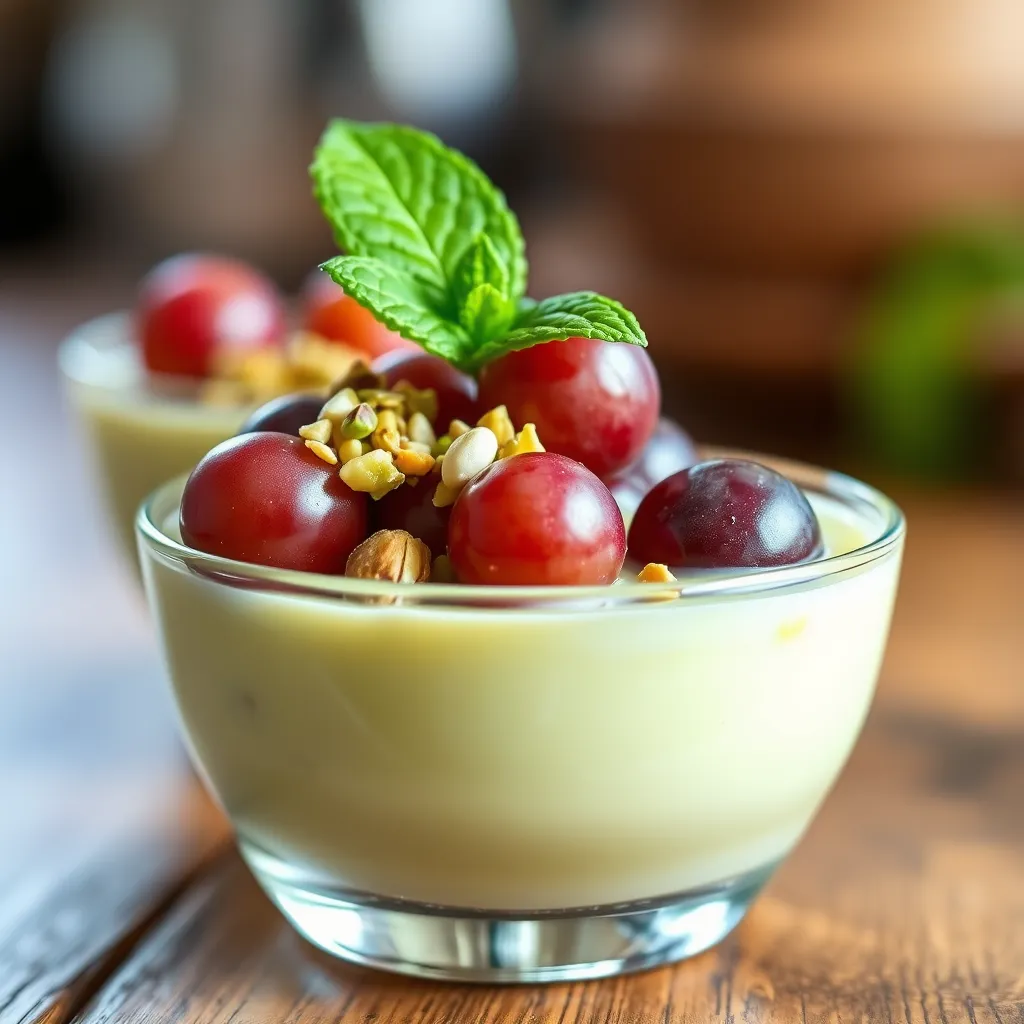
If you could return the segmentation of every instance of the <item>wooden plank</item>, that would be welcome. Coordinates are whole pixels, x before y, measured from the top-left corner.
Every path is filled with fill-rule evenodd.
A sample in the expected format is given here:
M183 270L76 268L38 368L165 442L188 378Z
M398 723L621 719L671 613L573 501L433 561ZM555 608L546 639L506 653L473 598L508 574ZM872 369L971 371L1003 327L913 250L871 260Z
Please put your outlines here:
M1018 804L1024 788L1024 733L896 712L875 715L847 773L810 833L735 936L714 951L678 966L627 978L543 987L459 987L396 978L336 962L303 944L268 903L236 857L202 880L126 960L82 1015L82 1024L119 1021L257 1021L498 1022L641 1021L802 1022L880 1021L884 1024L1006 1024L1024 1019L1024 831Z
M40 869L41 885L26 880L0 908L0 1024L58 1023L68 1021L130 950L152 920L184 889L197 870L223 846L226 834L222 820L194 787L176 814L166 806L147 820L132 822L129 828L61 855L60 849L50 851Z

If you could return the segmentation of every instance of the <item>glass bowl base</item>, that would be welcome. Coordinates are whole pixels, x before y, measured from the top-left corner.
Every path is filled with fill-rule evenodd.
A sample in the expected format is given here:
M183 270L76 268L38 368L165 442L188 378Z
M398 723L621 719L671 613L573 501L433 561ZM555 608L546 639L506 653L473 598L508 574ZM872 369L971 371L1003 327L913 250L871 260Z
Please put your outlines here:
M648 969L694 956L718 943L735 928L775 868L775 863L716 884L656 899L569 910L511 913L468 910L384 898L301 879L293 868L254 844L240 839L241 852L264 890L302 937L329 953L356 964L427 979L483 983L534 983L592 979Z

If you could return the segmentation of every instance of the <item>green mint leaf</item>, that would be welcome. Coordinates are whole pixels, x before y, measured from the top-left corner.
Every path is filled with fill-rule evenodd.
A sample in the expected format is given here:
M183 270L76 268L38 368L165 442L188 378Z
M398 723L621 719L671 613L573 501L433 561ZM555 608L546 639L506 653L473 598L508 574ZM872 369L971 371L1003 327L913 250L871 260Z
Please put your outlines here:
M461 310L467 298L473 290L484 284L489 285L504 297L509 297L509 274L507 266L495 248L488 236L480 234L466 250L456 270L453 285L457 307Z
M469 336L461 326L445 319L432 309L426 289L420 281L378 258L357 256L340 256L326 262L320 267L353 298L369 310L388 327L410 340L416 341L427 351L461 367L468 362L473 346Z
M624 342L647 347L646 337L635 316L617 301L593 292L582 291L552 297L522 308L512 331L475 349L471 358L471 366L475 369L508 352L551 341L580 336L612 342Z
M507 331L515 316L515 304L494 286L485 282L474 287L462 304L460 310L460 322L473 340L482 346L491 338L499 337Z
M444 145L436 136L409 127L338 120L330 124L321 139L310 168L316 195L341 247L349 255L377 258L396 272L418 280L426 303L444 319L456 320L458 305L453 285L457 271L468 249L484 234L508 270L508 297L518 299L525 291L526 263L520 227L501 193L471 160Z

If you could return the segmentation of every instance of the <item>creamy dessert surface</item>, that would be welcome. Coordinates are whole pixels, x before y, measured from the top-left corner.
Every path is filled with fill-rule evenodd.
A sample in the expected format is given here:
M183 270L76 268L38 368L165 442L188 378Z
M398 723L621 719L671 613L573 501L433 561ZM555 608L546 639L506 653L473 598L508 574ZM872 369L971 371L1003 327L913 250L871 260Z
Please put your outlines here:
M868 709L884 646L899 567L899 549L873 563L817 582L754 595L569 610L455 609L372 605L227 586L146 557L145 569L178 701L196 756L244 839L317 884L452 906L513 910L568 908L663 896L772 864L796 842L847 758ZM855 548L874 527L836 503L816 501L831 552Z
M251 409L201 404L191 391L166 395L147 390L138 354L128 342L128 317L114 313L83 326L72 340L65 362L70 397L83 425L100 478L100 489L112 515L118 536L133 565L137 559L133 520L143 499L164 482L190 470L212 447L236 433Z

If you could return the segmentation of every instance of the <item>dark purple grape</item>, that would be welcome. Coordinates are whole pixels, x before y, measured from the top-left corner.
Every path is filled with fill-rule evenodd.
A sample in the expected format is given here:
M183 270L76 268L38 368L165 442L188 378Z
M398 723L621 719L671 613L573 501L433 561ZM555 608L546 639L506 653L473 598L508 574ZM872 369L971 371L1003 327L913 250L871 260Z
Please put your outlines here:
M633 511L649 490L672 474L689 467L699 460L693 440L675 421L664 417L659 420L654 432L644 447L639 457L626 469L607 482L610 489L622 508Z
M821 553L822 543L818 520L801 490L785 477L758 463L738 460L712 460L678 472L655 486L642 501L631 524L628 539L629 556L639 562L691 568L765 567L795 564Z
M300 427L315 422L325 401L324 397L303 393L282 396L272 399L254 411L239 430L239 434L258 432L278 432L297 436Z

